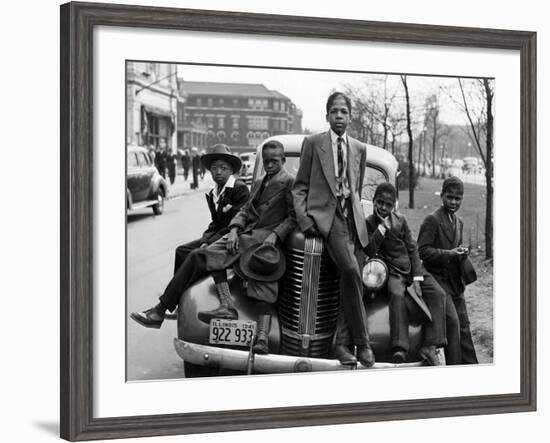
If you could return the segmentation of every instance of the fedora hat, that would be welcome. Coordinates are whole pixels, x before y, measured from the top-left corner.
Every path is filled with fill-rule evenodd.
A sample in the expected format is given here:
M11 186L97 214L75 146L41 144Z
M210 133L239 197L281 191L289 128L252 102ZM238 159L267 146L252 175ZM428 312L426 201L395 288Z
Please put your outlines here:
M226 161L232 167L234 174L240 170L242 164L241 160L237 155L233 154L231 150L227 145L223 144L217 144L212 147L211 151L205 154L201 157L201 161L203 165L206 169L210 170L211 163L217 160L221 160Z
M259 281L270 282L280 279L284 273L286 266L286 259L278 247L268 244L259 243L251 246L241 255L239 263L240 271L246 278Z

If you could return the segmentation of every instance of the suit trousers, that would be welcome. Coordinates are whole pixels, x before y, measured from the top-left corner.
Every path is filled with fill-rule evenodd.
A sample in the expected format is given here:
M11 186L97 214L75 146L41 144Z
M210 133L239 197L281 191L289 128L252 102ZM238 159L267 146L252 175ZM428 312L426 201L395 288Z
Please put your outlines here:
M457 315L451 300L431 275L427 274L420 284L423 298L432 316L432 321L424 324L424 346L446 347L447 364L456 364L457 356L459 349L459 323ZM403 275L390 274L388 279L387 288L389 304L391 344L392 348L400 348L408 352L409 346L409 313L404 299L407 295L406 290L408 283Z
M352 340L355 345L365 345L370 343L367 330L367 316L363 301L363 286L360 267L356 255L356 250L362 250L355 234L355 227L352 220L352 214L347 219L338 205L330 232L325 240L328 253L340 274L340 306L341 314L351 334ZM339 333L336 341L339 343Z
M197 239L190 242L180 245L176 248L175 253L174 275L190 253L195 249L199 248L202 243L201 239Z
M450 284L448 280L441 278L440 279L437 274L434 276L440 285L448 294L448 300L452 300L450 304L456 315L459 321L459 326L460 336L459 340L460 344L460 360L457 364L478 364L476 353L472 338L470 327L470 323L463 291L459 292Z
M185 260L176 271L173 277L168 284L164 292L159 299L165 305L169 311L174 311L178 304L180 298L184 291L188 289L199 280L209 275L206 262L206 258L203 253L204 249L193 249L187 256ZM225 236L208 246L209 249L219 251L225 251L229 254L226 250L226 238Z

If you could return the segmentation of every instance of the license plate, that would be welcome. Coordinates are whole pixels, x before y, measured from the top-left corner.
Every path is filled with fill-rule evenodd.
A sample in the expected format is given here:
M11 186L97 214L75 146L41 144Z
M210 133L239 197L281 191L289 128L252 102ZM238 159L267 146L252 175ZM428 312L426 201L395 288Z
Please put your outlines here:
M249 347L255 334L256 326L256 321L254 321L212 319L210 325L209 343L212 344L222 345L220 344Z

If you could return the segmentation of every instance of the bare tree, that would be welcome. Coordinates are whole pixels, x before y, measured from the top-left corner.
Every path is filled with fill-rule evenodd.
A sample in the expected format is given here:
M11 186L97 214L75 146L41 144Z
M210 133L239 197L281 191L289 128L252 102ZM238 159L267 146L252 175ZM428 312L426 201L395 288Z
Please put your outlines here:
M413 151L413 138L411 124L411 115L410 98L406 75L400 75L401 79L405 92L406 107L407 129L408 139L409 137L408 150L409 184L409 208L414 209L414 195L415 179L414 174Z
M486 258L493 259L493 141L493 127L494 123L493 108L494 89L493 81L486 79L479 79L473 80L472 88L467 90L463 80L459 78L458 82L462 99L461 106L467 118L469 124L470 136L476 149L482 160L485 168L486 190L485 244ZM477 98L478 102L477 107L475 102Z

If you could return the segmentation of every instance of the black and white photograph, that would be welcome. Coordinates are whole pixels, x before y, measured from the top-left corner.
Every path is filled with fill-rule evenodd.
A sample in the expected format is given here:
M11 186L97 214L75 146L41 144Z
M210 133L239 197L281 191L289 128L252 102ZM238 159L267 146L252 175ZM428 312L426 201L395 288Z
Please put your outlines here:
M264 374L412 368L490 365L494 363L493 243L494 163L498 158L494 137L496 79L490 78L417 75L410 73L293 69L270 66L239 66L146 60L126 60L126 172L126 249L126 362L127 382Z

